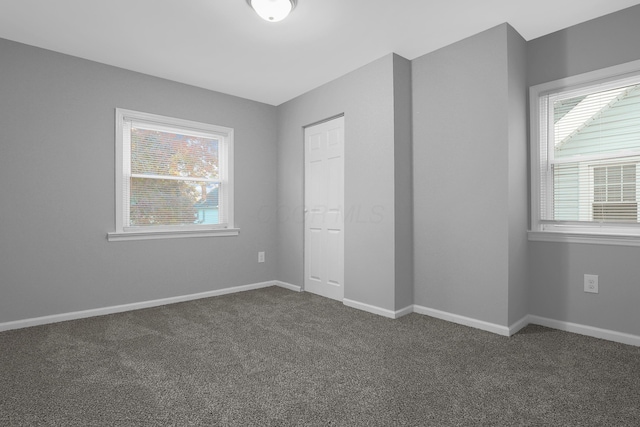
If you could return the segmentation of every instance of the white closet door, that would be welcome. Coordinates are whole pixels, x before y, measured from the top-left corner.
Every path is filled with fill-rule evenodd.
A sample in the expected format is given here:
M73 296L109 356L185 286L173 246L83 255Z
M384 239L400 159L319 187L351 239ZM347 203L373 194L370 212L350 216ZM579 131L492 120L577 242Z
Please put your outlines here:
M344 116L312 126L305 129L305 277L304 284L305 290L322 296L342 301L344 294Z

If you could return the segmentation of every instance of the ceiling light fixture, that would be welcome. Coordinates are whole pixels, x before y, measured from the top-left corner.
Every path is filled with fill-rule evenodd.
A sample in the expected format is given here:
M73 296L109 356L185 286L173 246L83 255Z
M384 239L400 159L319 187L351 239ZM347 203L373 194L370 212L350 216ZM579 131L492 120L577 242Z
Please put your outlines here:
M263 19L270 22L277 22L282 20L288 16L290 12L294 9L297 3L297 0L247 0L247 2L255 11Z

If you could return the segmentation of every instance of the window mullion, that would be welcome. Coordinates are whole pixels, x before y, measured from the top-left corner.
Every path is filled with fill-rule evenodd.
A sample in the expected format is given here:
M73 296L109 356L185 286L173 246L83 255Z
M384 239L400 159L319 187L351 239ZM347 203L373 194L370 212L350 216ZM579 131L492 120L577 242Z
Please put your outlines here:
M167 175L142 174L130 174L130 178L154 179L159 180L166 180L185 181L198 182L217 183L221 183L222 181L218 179L207 178L199 177L186 177Z

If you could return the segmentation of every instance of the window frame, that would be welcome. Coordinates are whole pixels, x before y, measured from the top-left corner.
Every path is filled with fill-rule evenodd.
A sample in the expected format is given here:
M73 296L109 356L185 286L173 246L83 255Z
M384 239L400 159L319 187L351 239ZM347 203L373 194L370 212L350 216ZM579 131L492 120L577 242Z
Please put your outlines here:
M234 173L233 169L234 139L234 129L221 126L149 113L119 108L115 108L115 232L107 232L107 240L112 241L199 237L234 236L239 235L239 229L234 227ZM127 140L125 133L125 119L153 124L157 124L159 129L163 128L200 134L218 139L220 170L220 197L224 199L220 207L226 220L224 224L199 224L176 226L169 226L131 227L125 224L130 212L130 206L124 199L126 191L124 187L125 182L131 174L130 152L126 153L125 147Z
M614 81L630 78L640 77L640 60L601 69L529 87L530 136L530 228L528 232L528 240L536 241L599 244L633 246L640 246L640 224L608 223L583 223L576 221L545 221L541 219L541 199L543 191L548 197L553 198L553 180L547 179L546 188L543 188L541 177L546 166L541 164L541 152L542 148L541 133L548 122L541 117L540 104L540 97L556 92L568 91L578 94L595 85L600 85L605 88ZM547 111L547 121L553 111Z

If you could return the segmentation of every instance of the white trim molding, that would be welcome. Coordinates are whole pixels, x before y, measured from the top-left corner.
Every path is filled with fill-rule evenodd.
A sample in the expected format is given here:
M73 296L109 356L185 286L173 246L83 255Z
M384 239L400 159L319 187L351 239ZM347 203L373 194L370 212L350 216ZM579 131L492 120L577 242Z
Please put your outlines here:
M299 286L284 282L275 280L273 283L274 285L280 287L296 292L302 292L303 290L301 286Z
M193 294L172 297L126 304L99 308L52 315L0 323L0 332L4 331L48 324L71 320L93 317L165 305L240 292L264 288L273 286L277 286L293 290L295 291L297 287L276 281L268 281L258 283L226 288Z
M640 347L640 336L631 334L532 315L527 315L508 327L455 314L418 305L411 305L396 311L390 310L348 299L343 299L343 305L392 319L397 319L411 313L420 314L509 337L515 334L529 324L533 324L568 332ZM276 286L295 292L303 292L302 287L284 282L275 280L186 295L133 303L72 312L0 323L0 332L29 327L123 312L218 296Z
M512 336L518 332L529 324L529 315L525 315L525 316L510 326L509 327L509 336Z
M113 232L107 233L107 240L111 242L116 241L145 240L177 238L206 237L220 237L235 236L239 235L240 229L219 228L221 229L199 230L167 231L124 232Z
M413 304L402 309L395 311L395 316L396 319L412 313L414 312L414 308Z
M382 308L364 303L344 298L342 303L346 306L368 312L374 314L393 319L396 319L405 315L409 314L413 312L413 306L408 306L400 310L395 311Z
M593 244L610 245L633 246L640 246L640 236L606 234L590 233L592 234L582 233L573 233L544 231L528 231L528 241L550 242L571 243Z
M528 315L528 323L568 332L575 333L592 337L640 347L640 336L584 325L552 319L542 317L533 315Z
M414 312L432 317L475 328L490 332L504 336L510 336L510 328L496 324L463 316L418 305L414 305Z

